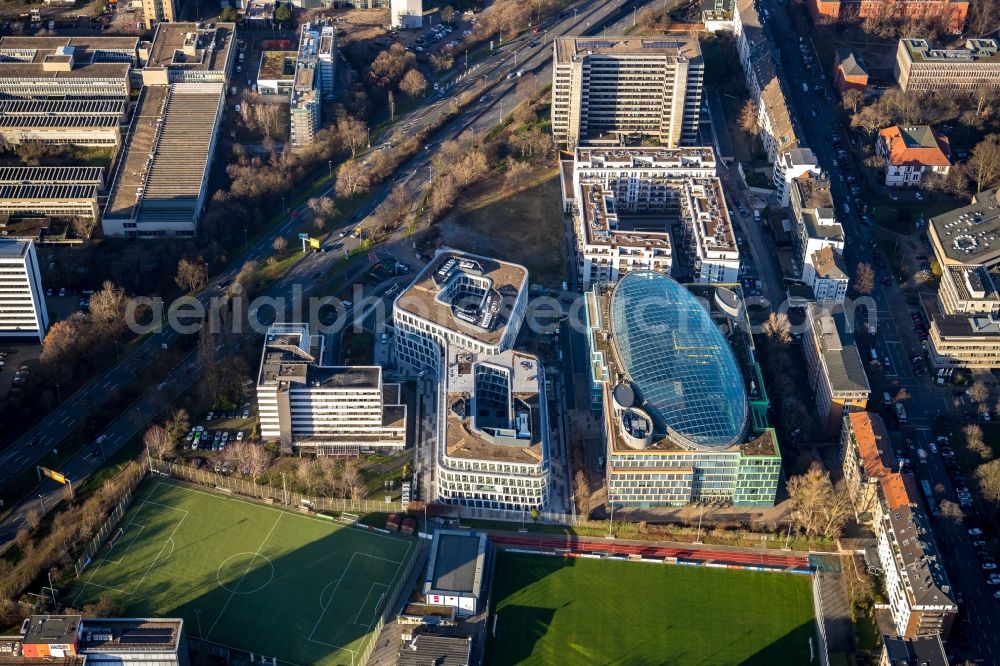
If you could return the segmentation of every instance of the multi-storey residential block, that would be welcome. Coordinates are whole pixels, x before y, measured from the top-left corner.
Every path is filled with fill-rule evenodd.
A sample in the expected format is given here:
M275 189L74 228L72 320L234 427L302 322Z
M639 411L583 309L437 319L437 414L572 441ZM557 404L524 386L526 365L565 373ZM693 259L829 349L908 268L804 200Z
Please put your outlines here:
M895 79L903 91L944 91L974 93L984 90L995 90L1000 88L1000 42L994 39L967 39L964 48L947 49L941 48L932 48L927 39L905 38L898 42L894 73Z
M824 176L816 176L810 171L793 180L790 190L790 200L792 216L793 268L804 282L811 283L815 276L815 268L812 264L812 259L816 252L825 247L831 247L838 253L842 253L845 239L843 227L836 219L829 179Z
M605 442L609 503L619 507L681 506L694 501L732 503L738 506L773 506L782 461L775 432L767 422L768 401L742 309L738 298L730 289L693 285L693 293L663 273L643 270L628 273L612 287L599 286L585 295L591 362L591 407L602 423Z
M514 511L546 508L549 495L550 456L545 373L537 357L511 349L525 316L528 290L528 271L523 266L444 248L396 299L392 308L396 359L405 366L420 369L421 378L433 372L437 386L435 428L436 451L435 498L448 504Z
M893 634L883 634L882 639L883 649L878 666L949 666L951 662L940 636L936 635L922 636L910 639L897 637Z
M696 144L700 112L704 66L698 39L684 35L667 35L655 38L556 37L553 45L552 124L555 141L568 146L640 144L651 140L668 147Z
M996 270L1000 262L1000 198L996 189L977 193L970 205L931 218L928 225L928 236L942 273L936 303L923 302L930 320L928 335L928 353L933 366L941 368L966 368L984 370L1000 367L1000 295L998 291Z
M936 133L929 125L918 126L891 126L880 131L876 144L876 153L885 161L885 185L891 187L921 187L925 182L926 177L931 174L946 175L950 167L950 145L947 137Z
M879 506L882 491L882 480L897 472L898 464L894 455L887 429L880 415L864 411L850 411L844 413L840 442L841 459L846 487L851 497L856 517L859 523L871 526L883 515Z
M865 410L871 391L862 360L856 346L848 318L841 308L831 304L811 303L807 307L808 332L803 335L803 346L811 387L814 393L820 422L828 428L839 427L844 411Z
M845 300L849 279L847 266L843 256L830 245L826 245L814 252L809 260L809 264L813 276L811 282L814 298L817 302L824 303L830 302L841 303Z
M399 384L383 383L381 367L375 366L322 366L324 336L310 336L307 324L276 324L271 326L266 336L257 383L261 437L279 441L286 450L310 451L320 455L356 455L362 451L403 449L406 443L406 407L402 402Z
M935 635L947 638L958 611L951 586L927 516L919 505L919 499L888 511L876 527L879 558L884 572L884 582L891 614L898 634L906 638Z
M176 8L173 0L142 0L143 17L147 29L151 29L156 25L162 22L172 22L176 20Z
M188 646L182 619L171 618L120 618L82 617L78 615L31 615L22 623L19 634L0 636L0 651L10 665L58 662L68 666L83 666L87 664L127 663L163 666L187 666L189 662Z
M423 11L422 0L391 0L390 5L390 22L392 27L407 29L418 29L422 27L423 23Z
M32 241L0 238L0 338L37 338L40 342L44 337L49 324L42 286L37 256Z
M33 143L53 145L102 146L116 146L121 141L128 103L126 98L97 98L74 100L20 99L0 100L0 140L10 145Z
M715 158L710 148L587 148L577 147L573 162L562 162L563 209L574 213L578 256L578 277L584 289L601 282L613 282L630 270L651 269L669 273L674 266L695 281L708 283L735 282L739 272L739 256L721 185L715 175ZM679 242L677 248L671 245L671 233Z
M809 0L808 7L815 22L824 19L835 20L884 19L897 24L910 21L938 20L947 26L949 32L956 34L962 33L970 3L966 0Z
M807 172L820 173L817 158L801 139L802 135L788 106L779 61L764 29L753 0L737 0L734 22L737 49L747 86L756 105L761 139L769 160L774 166L772 181L783 206L788 204L790 184L796 178Z

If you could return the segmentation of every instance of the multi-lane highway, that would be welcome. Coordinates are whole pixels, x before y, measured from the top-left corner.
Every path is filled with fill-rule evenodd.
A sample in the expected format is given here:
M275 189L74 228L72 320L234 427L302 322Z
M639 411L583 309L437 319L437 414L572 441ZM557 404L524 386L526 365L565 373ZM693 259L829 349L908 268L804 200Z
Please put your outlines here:
M417 109L398 120L396 125L411 132L431 122L434 111L443 112L453 96L469 90L480 96L432 135L428 148L404 162L397 171L409 192L417 197L428 184L418 175L426 171L441 140L455 138L465 131L485 132L499 121L501 105L506 114L524 99L517 91L517 77L505 78L514 68L534 73L542 86L550 75L551 44L544 37L598 32L609 21L620 21L633 4L617 0L605 3L581 3L577 12L567 11L544 26L544 35L526 35L508 42L478 68L450 85L443 99ZM92 380L67 399L37 425L0 453L0 488L12 477L32 468L49 449L56 448L72 432L80 426L89 411L102 405L148 367L161 351L177 343L180 335L169 326L152 333L126 353L117 365ZM144 429L167 402L163 398L176 396L200 376L200 369L190 356L166 381L163 389L153 387L105 431L104 455L108 455ZM298 225L298 217L306 212L305 204L293 211L278 225L238 257L195 296L207 308L212 298L220 297L247 259L262 260L270 255L275 237L289 235ZM294 290L314 281L314 276L331 270L344 256L340 251L308 254L268 290L267 296L290 298ZM22 500L0 526L0 546L8 542L22 524L27 510L47 508L61 488L47 481L25 498L6 498ZM94 457L89 447L60 469L81 479L102 464L101 455ZM389 179L373 191L354 217L363 222L387 196L396 183ZM345 238L345 250L351 250L355 241ZM345 221L342 228L352 227L357 222ZM339 228L330 234L339 237Z

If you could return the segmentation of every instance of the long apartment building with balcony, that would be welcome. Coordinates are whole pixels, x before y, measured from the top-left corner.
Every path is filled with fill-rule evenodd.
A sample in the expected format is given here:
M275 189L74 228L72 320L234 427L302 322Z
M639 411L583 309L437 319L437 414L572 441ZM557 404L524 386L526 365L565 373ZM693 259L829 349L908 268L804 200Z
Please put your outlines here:
M546 378L543 367L535 355L512 349L527 309L528 271L521 265L443 248L393 303L395 358L404 366L420 370L421 376L436 382L436 439L435 499L453 505L512 511L541 510L548 504L550 460Z
M893 75L902 90L953 92L973 94L982 90L1000 90L1000 41L993 39L967 39L962 48L933 48L927 39L913 38L899 39Z
M406 443L406 406L402 401L400 384L384 383L380 366L327 366L320 364L324 354L324 336L311 336L307 324L275 324L270 327L265 339L256 389L259 406L261 436L266 439L279 441L284 451L305 451L321 455L356 455L363 451L402 450Z
M977 370L987 370L1000 367L1000 291L998 287L1000 260L1000 197L997 189L977 193L969 205L932 217L928 224L928 237L942 273L936 300L922 299L930 322L928 334L928 353L933 366L940 368L967 368Z
M9 338L34 338L40 341L44 338L49 324L37 255L32 241L7 238L0 238L0 339Z
M720 183L715 176L716 162L711 148L592 148L576 147L573 161L566 160L561 163L561 181L563 209L574 214L576 236L578 279L585 290L594 284L613 282L631 270L648 269L669 273L676 265L697 282L734 282L738 277L739 255Z
M578 145L636 145L652 141L668 147L695 145L697 141L704 71L704 63L697 38L679 34L668 34L657 37L558 37L553 43L552 116L553 135L556 142L571 147Z

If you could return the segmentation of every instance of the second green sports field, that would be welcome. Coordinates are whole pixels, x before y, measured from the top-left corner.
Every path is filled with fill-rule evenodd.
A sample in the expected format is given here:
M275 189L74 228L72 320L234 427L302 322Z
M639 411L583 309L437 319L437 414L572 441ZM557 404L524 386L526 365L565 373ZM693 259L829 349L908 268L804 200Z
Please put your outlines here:
M397 587L417 547L414 540L338 525L326 520L214 494L166 481L145 481L114 537L102 548L65 599L76 608L105 596L116 598L130 617L183 617L187 634L292 664L342 665L354 666L368 643L380 612Z
M487 666L506 666L512 664L617 664L635 666L737 665L811 664L810 638L816 644L810 578L800 575L630 562L498 553L494 583L496 626L487 651Z

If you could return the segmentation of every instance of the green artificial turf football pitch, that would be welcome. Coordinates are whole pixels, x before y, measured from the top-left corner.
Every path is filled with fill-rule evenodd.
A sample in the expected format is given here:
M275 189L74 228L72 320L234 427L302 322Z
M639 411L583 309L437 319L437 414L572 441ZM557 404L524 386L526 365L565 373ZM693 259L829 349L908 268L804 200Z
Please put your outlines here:
M635 562L541 556L499 552L497 558L494 580L496 626L488 646L487 666L506 666L510 664L586 664L647 666L811 664L809 639L817 646L810 577L802 575Z
M373 638L372 630L385 603L393 594L417 549L416 540L372 532L323 519L211 493L164 480L145 480L119 527L64 599L76 608L108 595L120 601L128 617L183 617L186 634L291 664L329 666L359 666L355 660Z

